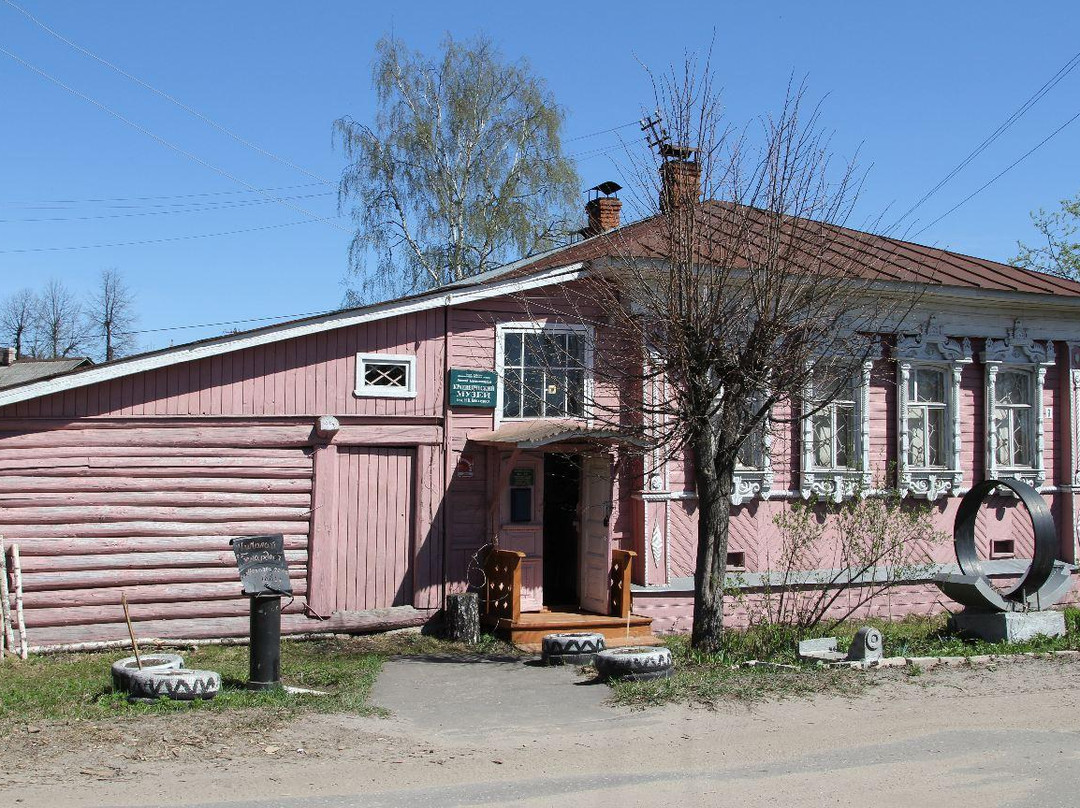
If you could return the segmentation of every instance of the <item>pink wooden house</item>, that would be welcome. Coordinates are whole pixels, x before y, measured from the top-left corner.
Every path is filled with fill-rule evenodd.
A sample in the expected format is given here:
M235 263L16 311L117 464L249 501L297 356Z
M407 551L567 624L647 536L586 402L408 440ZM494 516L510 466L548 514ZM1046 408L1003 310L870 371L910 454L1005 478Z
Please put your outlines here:
M541 631L628 611L622 570L631 568L635 631L689 629L696 536L695 498L685 464L621 446L619 431L589 418L592 400L617 395L594 382L595 349L605 335L560 315L555 301L609 254L609 240L597 234L579 243L425 294L157 351L0 389L0 535L21 549L27 634L33 647L124 638L120 596L126 592L140 636L193 638L247 634L247 610L227 541L234 536L283 533L296 599L285 608L284 631L359 630L425 622L442 607L447 594L480 583L477 551L493 542L514 554L519 583L508 619ZM746 587L758 584L777 548L773 515L810 494L841 500L885 474L908 496L930 500L942 528L949 529L959 497L974 481L997 475L1019 476L1037 486L1050 502L1060 531L1061 559L1075 562L1080 374L1080 284L942 250L860 234L880 247L896 283L926 285L910 327L889 339L883 356L858 369L848 393L789 434L771 433L741 470L733 507L730 565L746 570ZM984 553L1007 575L1032 551L1025 513L1003 498L988 514L979 533ZM885 606L893 614L940 608L940 594L926 580L914 580L897 590ZM590 202L593 233L618 225L618 199ZM645 242L648 220L619 229L621 248Z

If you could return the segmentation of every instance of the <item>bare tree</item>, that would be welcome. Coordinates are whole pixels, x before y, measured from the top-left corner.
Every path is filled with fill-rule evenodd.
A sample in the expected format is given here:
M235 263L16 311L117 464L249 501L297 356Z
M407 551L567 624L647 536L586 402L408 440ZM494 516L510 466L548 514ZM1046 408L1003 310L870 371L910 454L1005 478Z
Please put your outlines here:
M686 453L691 459L698 504L698 529L692 645L706 651L719 650L723 632L723 600L732 498L739 468L752 462L778 418L797 419L806 416L804 398L813 379L813 406L824 407L839 391L904 304L883 304L874 286L874 267L879 257L859 233L840 227L850 214L859 187L853 164L833 167L817 108L807 109L804 86L791 86L778 114L760 119L759 127L736 132L726 124L711 75L688 63L684 72L673 71L654 82L662 122L653 121L654 163L635 172L655 193L651 217L607 235L608 270L594 273L582 297L599 305L606 343L639 347L626 361L597 361L597 374L622 390L619 409L608 413L625 431L629 421L669 457ZM643 401L636 417L627 416L627 401ZM663 395L644 392L662 382Z
M90 296L85 314L88 333L98 346L99 356L107 362L134 350L136 341L133 329L137 319L134 312L134 296L126 284L121 273L115 267L101 270L98 288Z
M35 320L35 329L39 343L39 352L43 358L57 358L78 355L85 350L86 335L84 326L82 305L74 293L59 280L53 278L45 286L38 299L38 305Z
M38 307L38 296L28 287L9 295L0 307L0 327L3 331L3 339L15 348L17 356L32 356L34 352L34 329Z

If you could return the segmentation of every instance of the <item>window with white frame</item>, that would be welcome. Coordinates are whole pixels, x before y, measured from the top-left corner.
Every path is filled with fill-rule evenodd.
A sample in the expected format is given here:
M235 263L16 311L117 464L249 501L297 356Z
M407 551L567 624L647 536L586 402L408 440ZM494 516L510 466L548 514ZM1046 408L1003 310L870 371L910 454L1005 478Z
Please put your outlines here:
M412 398L416 396L416 357L408 355L373 354L357 354L355 395L361 397Z
M811 383L811 404L815 412L810 416L811 440L811 464L813 468L827 470L857 468L858 464L855 454L856 428L855 424L857 389L853 373L845 369L838 372L816 374Z
M983 358L986 369L987 455L987 478L1010 477L1023 480L1036 487L1042 485L1046 479L1044 455L1044 422L1046 414L1042 405L1046 371L1056 360L1053 342L1040 343L1031 339L1020 322L1016 320L1004 339L988 338Z
M766 500L770 498L774 477L771 464L772 435L769 426L771 411L764 418L751 432L739 447L736 458L734 486L730 499L733 505L739 505L757 495ZM763 406L766 396L759 393L752 398L750 409L755 414Z
M1032 373L1018 370L998 371L996 382L996 399L993 403L993 428L996 440L996 459L998 464L1004 467L1034 467L1033 436Z
M500 327L498 348L501 383L501 416L508 419L533 418L582 417L586 415L586 401L588 378L588 361L587 330L568 326L523 324Z
M959 493L964 483L963 471L960 465L961 445L960 385L964 366L972 362L970 338L956 339L945 336L942 328L932 316L917 334L902 334L897 338L896 351L898 402L898 486L901 493L933 500L945 495Z
M874 358L867 358L858 369L844 364L816 369L809 382L803 402L801 495L806 499L812 496L825 497L838 502L870 487L868 448L869 444L869 387Z
M905 416L907 421L908 439L907 463L910 467L922 469L931 468L945 468L948 445L948 426L951 420L950 400L947 391L947 368L917 365L912 367L907 380L907 403Z

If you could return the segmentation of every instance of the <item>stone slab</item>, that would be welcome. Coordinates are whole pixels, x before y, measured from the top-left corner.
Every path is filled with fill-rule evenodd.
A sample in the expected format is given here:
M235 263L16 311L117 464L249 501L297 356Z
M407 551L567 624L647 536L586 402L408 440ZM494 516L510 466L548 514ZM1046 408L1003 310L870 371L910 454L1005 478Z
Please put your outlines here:
M952 620L957 631L962 634L975 636L990 642L1024 642L1038 636L1056 637L1065 635L1065 621L1063 612L1046 611L995 613L965 610L953 616Z

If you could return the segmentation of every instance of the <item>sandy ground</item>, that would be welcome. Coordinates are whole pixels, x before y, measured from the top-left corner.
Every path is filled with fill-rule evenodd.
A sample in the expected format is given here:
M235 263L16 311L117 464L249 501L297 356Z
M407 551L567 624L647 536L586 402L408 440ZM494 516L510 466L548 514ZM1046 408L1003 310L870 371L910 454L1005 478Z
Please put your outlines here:
M683 705L636 711L607 705L607 687L587 684L574 670L538 668L515 661L494 662L405 659L387 663L372 700L392 712L386 719L322 714L284 723L270 715L175 715L124 723L29 727L6 740L0 756L0 806L206 806L279 807L519 805L630 806L680 805L803 806L845 805L906 806L1080 806L1080 661L1030 660L984 668L937 668L915 678L896 671L867 672L878 684L863 695L706 708Z

